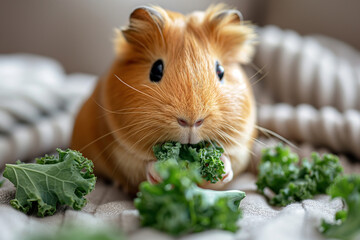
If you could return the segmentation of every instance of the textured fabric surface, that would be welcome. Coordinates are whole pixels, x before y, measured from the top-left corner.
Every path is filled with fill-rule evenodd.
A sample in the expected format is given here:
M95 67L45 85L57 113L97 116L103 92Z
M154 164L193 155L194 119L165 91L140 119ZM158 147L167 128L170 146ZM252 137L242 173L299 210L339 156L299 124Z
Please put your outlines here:
M11 183L7 181L4 187L0 189L0 239L12 240L24 235L44 231L54 232L72 222L81 223L89 226L103 224L109 224L121 229L126 233L129 239L175 239L170 236L157 231L139 226L138 214L132 203L132 199L114 186L99 179L95 189L88 197L88 204L80 211L76 211L63 207L53 216L42 218L34 216L28 216L12 208L7 202L14 197L15 191ZM285 208L273 207L268 205L265 198L257 193L255 184L256 178L252 173L246 173L235 179L227 188L232 189L239 189L246 192L247 196L240 204L244 217L237 223L241 227L237 234L216 230L182 236L180 239L257 239L261 240L266 239L323 239L317 230L322 218L332 222L335 212L344 207L342 201L338 199L331 201L327 195L320 195L313 199L289 205ZM299 148L298 152L306 155L314 149L305 145ZM261 145L256 143L254 161L257 161L260 154ZM260 139L264 144L269 145L275 144L276 140ZM348 173L356 171L352 168L347 168ZM343 161L347 161L344 157Z
M71 209L62 207L54 216L39 218L35 216L28 216L12 208L8 203L14 197L15 191L11 183L7 181L0 191L0 239L22 239L18 236L40 232L55 232L70 223L74 222L84 224L89 227L100 224L111 225L124 231L129 239L175 239L170 236L149 228L140 228L138 214L132 203L132 199L116 187L99 179L94 190L88 197L88 203L82 211L75 211ZM247 196L240 204L244 217L237 222L241 229L235 234L223 231L214 230L183 236L179 239L255 239L275 239L323 239L317 230L322 218L331 222L336 211L343 209L344 205L340 199L330 200L328 196L320 195L314 199L292 204L284 208L272 207L268 205L265 198L257 193L255 184L256 176L251 173L246 173L237 178L229 185L227 189L239 189L246 192ZM253 161L258 163L261 149L264 145L269 146L276 144L277 139L259 138L260 143L255 143ZM293 150L301 156L309 156L310 152L315 150L325 154L326 149L314 149L310 144L304 144ZM340 156L343 165L347 173L360 173L360 165L353 164L344 156Z
M13 54L11 55L0 55L0 169L3 169L5 163L13 162L19 159L25 161L36 156L40 156L45 153L51 151L55 151L55 148L64 148L68 146L71 135L74 117L75 114L80 105L90 93L97 77L85 74L76 74L66 75L62 67L55 61L51 59L34 55L20 54Z
M261 136L255 143L250 171L255 172L259 159L261 148L270 146L278 141L275 137L265 139L265 135L275 135L270 130L294 142L301 157L309 156L312 150L322 152L334 152L340 154L341 160L346 172L360 172L359 160L360 156L358 147L360 143L359 99L360 93L358 72L358 65L354 65L360 54L353 50L350 54L335 54L337 49L344 49L344 45L326 38L312 37L303 38L292 32L288 32L272 27L260 30L259 50L255 63L265 74L252 78L258 103L258 122ZM71 133L73 117L79 105L90 92L93 84L92 76L79 75L67 76L56 63L48 59L27 56L23 57L15 56L18 62L12 65L18 71L10 72L11 68L2 66L14 60L13 56L2 56L0 60L0 85L0 99L6 102L0 101L0 168L3 169L5 163L14 162L18 159L24 160L54 151L56 147L67 146ZM322 239L317 230L321 219L332 220L335 212L344 207L342 202L336 199L332 201L324 195L282 208L276 208L269 206L264 198L255 191L255 175L247 172L233 181L228 187L245 191L247 196L241 203L243 217L238 223L241 228L236 234L215 230L183 236L182 239ZM55 231L68 223L73 221L89 224L111 224L127 233L129 239L172 239L172 237L154 230L139 227L139 219L131 199L115 187L99 179L95 189L88 197L89 202L81 212L62 207L54 216L42 218L26 215L12 208L8 202L14 197L15 189L8 180L0 190L0 239L8 240L17 239L32 232L43 231ZM332 71L332 88L324 84L324 63L320 64L321 57L313 56L306 50L309 40L317 52L325 52L336 61L346 62L342 75L336 75L336 71ZM19 86L25 86L24 78L33 78L29 87L39 94L33 96ZM66 89L65 93L51 92L55 85L55 90ZM264 78L256 85L257 78ZM349 89L347 81L352 81ZM15 79L10 85L9 79ZM41 78L45 72L47 77ZM348 79L349 71L352 77Z

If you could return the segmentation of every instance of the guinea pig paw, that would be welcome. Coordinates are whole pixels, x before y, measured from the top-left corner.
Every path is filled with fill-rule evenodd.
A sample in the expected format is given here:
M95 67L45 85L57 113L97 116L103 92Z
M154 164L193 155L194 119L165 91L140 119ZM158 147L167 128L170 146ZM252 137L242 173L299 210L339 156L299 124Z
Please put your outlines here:
M233 173L230 159L226 156L224 155L220 157L224 164L224 172L226 172L222 174L222 179L219 181L215 183L212 183L208 181L204 180L199 184L199 187L209 189L219 190L223 188L224 187L226 183L230 182L233 178Z
M230 159L225 155L222 155L220 159L223 161L224 165L224 169L225 173L223 174L222 175L222 180L220 180L224 183L230 182L233 178L233 173Z
M151 161L147 163L146 168L146 176L148 181L152 184L156 184L162 181L162 180L158 173L156 172L155 167L155 162L157 161Z

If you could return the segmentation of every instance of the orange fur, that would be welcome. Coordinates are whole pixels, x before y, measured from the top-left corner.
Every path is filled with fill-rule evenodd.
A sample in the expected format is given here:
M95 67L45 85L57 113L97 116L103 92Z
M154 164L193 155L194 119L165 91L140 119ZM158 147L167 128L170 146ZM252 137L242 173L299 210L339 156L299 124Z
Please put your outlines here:
M180 141L181 137L187 134L177 122L177 117L193 122L201 118L205 119L203 124L194 134L198 140L215 140L221 144L230 158L235 176L245 169L254 131L255 117L254 101L249 83L240 65L249 61L253 52L254 32L250 26L241 22L235 14L222 15L218 14L226 8L222 5L212 6L204 12L196 12L186 16L157 7L153 7L155 14L141 8L136 10L131 14L129 26L116 33L115 45L117 56L107 75L100 80L94 92L81 109L75 123L71 147L80 151L94 162L96 173L106 176L118 182L130 192L136 191L138 184L146 179L145 166L148 161L154 160L152 146L157 143L167 141ZM154 83L149 80L149 73L152 65L158 58L164 61L164 74L160 83ZM215 72L215 63L217 59L225 69L224 85L220 83Z

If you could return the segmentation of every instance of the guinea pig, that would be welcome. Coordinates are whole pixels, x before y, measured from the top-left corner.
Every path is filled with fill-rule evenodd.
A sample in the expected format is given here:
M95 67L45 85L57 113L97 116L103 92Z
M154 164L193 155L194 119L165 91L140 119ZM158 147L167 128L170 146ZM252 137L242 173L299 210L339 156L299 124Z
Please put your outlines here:
M249 162L250 149L255 135L256 110L251 85L241 65L250 62L254 51L255 32L252 26L244 22L239 11L227 8L223 5L215 5L202 12L194 12L188 15L184 15L154 6L137 8L131 13L129 25L121 30L117 30L115 40L116 57L110 69L98 82L93 93L80 110L76 118L70 147L82 152L84 156L94 161L95 174L112 179L130 193L136 192L140 183L145 180L159 181L153 166L156 159L151 148L156 144L168 141L176 141L185 144L195 144L201 141L215 141L225 149L222 158L225 165L225 173L222 180L216 185L204 183L205 187L220 188L241 172L245 170Z

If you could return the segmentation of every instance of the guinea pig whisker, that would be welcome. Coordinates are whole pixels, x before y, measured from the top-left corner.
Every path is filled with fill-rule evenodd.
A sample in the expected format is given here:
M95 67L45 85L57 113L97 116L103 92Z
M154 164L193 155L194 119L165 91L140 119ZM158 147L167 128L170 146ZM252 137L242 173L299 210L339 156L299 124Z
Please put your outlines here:
M142 124L142 127L141 127L135 131L133 132L124 139L125 140L127 140L133 136L139 134L140 132L150 128L151 130L153 127L152 125L140 123L139 125Z
M246 86L246 87L241 89L240 93L241 93L253 87L258 83L264 79L268 74L268 72L267 72L260 77L260 78Z
M250 82L250 80L255 77L258 73L256 73L249 78L249 80L250 84L249 84L242 88L241 89L239 93L242 93L250 89L251 88L252 88L261 81L268 75L268 72L264 72L266 73L262 74L262 76L254 81L254 82Z
M257 68L255 73L249 78L249 80L253 79L255 77L260 74L261 75L265 74L263 73L263 69L264 70L266 65L265 65L261 68L260 68L256 66L256 68Z
M103 155L103 153L109 149L111 147L117 142L115 138L114 140L110 141L112 142L110 143L96 156L94 160L98 160L99 157ZM107 159L108 161L108 158Z
M210 141L212 140L208 137L206 138L210 145L214 148L215 148L214 143L213 145L213 141Z
M244 146L244 149L253 156L256 156L256 153L246 146Z
M282 141L296 149L300 149L298 147L289 140L277 133L268 129L262 127L256 124L255 123L254 127L263 133L267 136L270 137L269 135L270 135ZM239 116L235 116L234 118L244 122L246 122L246 119ZM238 133L242 133L237 131L239 130L234 129L234 128L224 121L224 122L221 123L224 124L227 126L231 127L233 130L238 132ZM257 138L253 138L253 140L261 144L265 146L267 146L265 143L259 142ZM225 113L229 113L231 112L223 111Z
M115 74L113 75L122 83L126 86L132 89L137 92L142 94L155 100L159 102L161 102L160 100L148 94L143 92L128 84L121 79Z
M101 105L94 99L93 99L96 104L105 112L104 114L100 115L97 117L98 119L103 117L108 114L115 114L119 115L124 114L151 114L154 112L129 112L119 112L122 111L128 110L126 109L118 110L111 110L107 109ZM140 107L138 108L133 108L132 109L148 109L146 108ZM128 108L129 109L131 109L131 108Z
M256 72L257 75L257 73L262 74L263 74L263 70L267 68L268 66L268 64L265 64L261 67L257 66L254 62L250 62L249 66L250 65Z
M98 118L103 117L108 114L122 114L139 113L144 113L148 114L151 112L144 112L146 111L141 112L137 112L131 111L129 110L140 110L144 109L145 110L149 110L149 107L154 107L152 106L146 107L142 106L142 107L131 108L127 108L115 110L111 111L112 110L105 111L105 113L101 115L98 116ZM104 110L106 110L105 108ZM152 111L151 113L153 113Z
M241 144L240 140L237 139L231 135L219 129L218 130L222 135L224 138L228 139L229 143L230 141L236 144L241 145ZM245 133L239 132L237 132L241 135L245 135Z
M266 136L270 137L270 135L282 141L296 149L300 149L298 147L289 140L279 134L275 132L260 126L256 124L253 126L260 131ZM240 117L234 117L236 118L242 120L240 121L245 121L245 119ZM264 143L262 143L265 147L267 145ZM253 138L254 140L256 139L254 138ZM260 143L262 142L258 142Z
M116 150L116 148L114 148L108 156L107 155L106 161L110 159L110 158L114 153ZM119 164L117 164L113 170L113 173L119 172L118 169L122 166ZM108 145L112 145L118 141L115 139ZM134 149L134 145L137 145L135 144L129 148L129 150L133 150ZM152 134L154 133L150 133L149 135L148 133L146 137L151 135ZM109 146L106 147L106 148L107 149ZM104 149L103 153L105 151Z
M159 140L164 138L165 136L165 134L161 134L154 142L153 140L153 144L151 145L153 145L157 144ZM147 156L147 159L153 158L153 153L154 152L150 151Z
M139 126L141 126L135 130L137 131L132 132L132 134L128 135L126 139L127 139L141 132L142 131L146 130L144 129L153 128L157 126L154 126L153 121L148 119L143 119L142 121L138 121L137 124Z
M263 80L268 74L268 72L267 72L264 74L258 79L250 84L251 87L253 87L259 82Z
M249 149L242 143L238 140L236 139L224 132L222 132L220 136L224 137L222 138L226 138L228 139L237 145L245 147L247 151L253 154L253 152Z
M245 148L246 150L253 155L255 155L255 153L248 148L248 147L243 144L238 140L234 138L226 133L220 130L222 132L223 136L224 137L229 139L236 144L240 146L246 147ZM254 137L253 139L255 139Z
M275 137L284 142L290 146L298 150L300 150L300 148L298 147L293 143L289 140L277 133L273 131L266 128L261 127L259 126L255 126L256 128L265 134L266 133L272 135L274 137Z
M116 161L115 167L113 167L112 174L113 176L116 173L118 173L120 168L122 167L120 163L120 161ZM115 152L116 152L117 148L115 146L108 155L105 160L105 162L108 162ZM111 144L116 143L117 141L115 138Z
M152 114L155 112L148 111L138 112L134 112L130 111L128 112L121 112L109 113L105 113L101 115L98 116L98 118L103 117L110 114L118 115L122 115L135 114Z
M138 106L140 107L125 108L115 110L115 112L119 112L131 110L148 109L147 108L143 106Z
M259 72L265 67L259 68L261 67L257 66L252 60L249 64L255 71Z
M130 151L135 150L136 146L142 141L148 137L152 135L161 130L161 128L158 128L154 130L149 132L143 136L143 137L138 140L133 144L132 145L129 149Z
M232 126L225 122L221 123L228 127L232 129L231 130L238 134L242 136L247 136L247 134L236 129ZM266 146L266 144L262 142L258 139L253 137L251 137L252 140L264 146Z
M98 141L110 135L127 128L130 127L134 126L139 123L135 123L128 125L124 127L120 128L117 129L107 133L97 138L83 147L78 151L82 152L85 149L93 144Z
M93 100L96 105L106 112L113 113L117 113L118 111L125 110L140 109L145 107L131 108L127 108L119 110L112 110L108 109L103 106L97 101L96 100L96 99L92 97L91 99Z
M139 141L140 142L146 139L146 141L143 142L143 144L147 145L151 145L151 148L154 144L154 142L153 138L148 138L149 134L148 136L147 135L145 139L145 136L144 135L144 139ZM162 129L160 128L158 128L153 132L150 134L153 135L156 133L162 132L161 131ZM153 152L151 151L150 151L151 153ZM151 149L152 151L152 148Z
M120 113L125 111L134 110L148 109L148 108L144 106L140 106L140 107L127 108L119 109L112 111L115 113ZM149 106L151 106L150 104Z
M91 97L91 98L95 103L96 105L106 112L113 113L114 111L107 109L103 106L97 102L95 98Z
M256 156L255 152L251 150L248 146L244 145L243 144L244 149L253 156Z
M116 160L115 165L112 169L111 174L112 177L115 173L123 172L120 170L118 170L124 166L119 163L124 163ZM111 151L107 156L104 162L109 162L110 158L111 158L118 148L114 147ZM126 179L126 185L122 187L126 190L129 189L129 179ZM115 143L117 143L117 140L115 139L105 148L107 149Z
M215 139L211 140L210 137L207 137L207 141L211 144L214 149L215 147L213 143L213 141L217 142L215 143L221 146L219 147L222 147L224 151L224 155L225 153L227 156L228 152L227 150L221 142Z
M225 132L220 131L222 130L216 129L215 132L222 138L225 143L230 144L229 139L225 138L224 133Z
M225 132L221 130L219 130L222 134L224 138L225 138L233 142L238 144L239 142L239 140L238 140Z
M163 96L166 96L166 93L161 89L163 88L161 88L157 85L154 86L160 91L157 91L153 88L147 85L144 84L140 85L149 89L155 93L158 97L163 98Z

